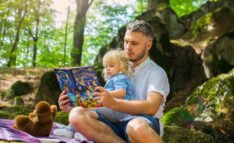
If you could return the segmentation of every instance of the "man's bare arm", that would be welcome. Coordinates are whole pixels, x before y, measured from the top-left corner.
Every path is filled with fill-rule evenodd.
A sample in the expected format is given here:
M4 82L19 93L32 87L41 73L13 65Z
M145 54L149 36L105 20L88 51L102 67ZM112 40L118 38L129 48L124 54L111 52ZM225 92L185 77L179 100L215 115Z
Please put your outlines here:
M96 91L94 94L96 96L95 99L104 106L112 109L118 111L131 114L143 114L154 115L158 110L163 99L163 97L160 93L154 92L149 92L146 100L128 100L113 98L104 88L99 86L99 87L96 88L97 93Z
M126 90L115 90L111 91L108 91L112 97L119 98L124 98L124 97L126 94Z
M114 110L131 114L140 114L155 115L155 114L158 110L160 106L162 99L163 101L163 96L160 94L156 92L150 92L148 95L146 100L129 100L115 99L115 102L111 105L108 107Z

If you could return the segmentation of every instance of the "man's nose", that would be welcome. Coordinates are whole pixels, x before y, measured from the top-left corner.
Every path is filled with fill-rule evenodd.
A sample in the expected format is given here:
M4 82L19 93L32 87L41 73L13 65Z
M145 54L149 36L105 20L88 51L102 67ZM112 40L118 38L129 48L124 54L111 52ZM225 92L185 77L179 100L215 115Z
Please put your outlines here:
M129 43L125 45L125 47L129 52L132 48L132 45Z

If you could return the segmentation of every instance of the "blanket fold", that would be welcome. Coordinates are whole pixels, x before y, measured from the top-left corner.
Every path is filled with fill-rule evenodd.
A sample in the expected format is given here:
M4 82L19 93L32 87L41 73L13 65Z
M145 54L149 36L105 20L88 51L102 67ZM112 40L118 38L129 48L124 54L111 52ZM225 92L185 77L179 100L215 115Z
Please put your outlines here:
M47 143L45 142L63 143L67 142L72 143L82 143L80 142L82 141L76 140L73 138L66 138L57 136L53 134L53 131L54 129L63 127L64 125L57 123L55 123L53 124L53 128L49 136L50 137L35 137L25 132L12 128L13 123L14 125L14 120L6 119L0 119L0 141L18 141L32 143ZM86 140L88 141L83 141L81 142L84 143L94 143L91 141Z

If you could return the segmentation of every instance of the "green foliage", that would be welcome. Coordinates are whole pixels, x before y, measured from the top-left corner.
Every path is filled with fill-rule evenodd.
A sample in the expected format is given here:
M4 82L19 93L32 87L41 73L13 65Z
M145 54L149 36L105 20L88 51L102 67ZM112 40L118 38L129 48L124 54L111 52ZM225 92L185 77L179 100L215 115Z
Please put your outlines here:
M21 114L26 115L28 115L31 111L32 113L32 109L27 108L22 106L15 106L11 107L1 107L0 110L1 108L0 113L0 118L9 119L13 119L18 115L23 115Z
M70 115L66 112L61 111L57 112L56 116L55 121L56 122L66 125L68 125L69 121L68 123L68 115Z
M119 28L128 22L133 19L133 12L132 8L127 5L120 5L119 3L115 3L109 4L103 1L94 1L92 8L92 10L88 11L86 24L85 33L84 47L82 56L82 65L91 64L93 64L96 55L97 55L100 48L110 42L113 36L117 34Z
M170 0L170 5L175 12L176 12L178 16L182 16L187 15L196 10L203 4L207 2L209 0Z
M34 52L33 50L36 46L36 67L48 67L69 66L71 62L71 58L70 53L73 46L73 26L74 12L71 11L69 18L68 25L67 41L66 45L64 44L65 30L65 21L60 25L55 21L56 11L50 7L52 0L43 0L38 8L39 0L23 1L24 0L17 0L15 1L2 1L0 4L0 47L0 66L6 66L10 55L16 55L16 63L17 67L31 67L33 62L32 60ZM94 59L101 47L108 44L112 38L116 35L119 28L136 17L138 15L146 11L147 7L147 0L136 0L123 5L119 3L100 0L96 1L94 1L87 14L82 58L82 65L88 65L93 64ZM198 8L202 4L208 0L171 0L170 4L173 8L180 16L191 12ZM14 53L11 53L15 39L18 25L22 17L23 13L27 13L23 21L22 21L17 49ZM27 8L26 10L23 4L25 2Z
M141 14L147 10L147 0L137 0L137 8L135 10L134 15L137 16Z
M16 63L17 67L32 67L33 51L36 45L36 62L38 67L56 67L61 65L65 66L65 64L69 63L69 58L67 58L67 61L64 65L64 56L69 57L69 53L64 54L63 48L64 46L64 26L62 27L57 26L54 20L55 12L50 6L52 2L51 0L44 0L39 4L39 0L34 0L26 1L27 9L25 9L22 0L18 0L14 1L4 1L0 3L1 14L0 17L1 18L0 25L0 66L5 66L8 61L10 54L11 56L12 47L14 43L16 35L17 25L19 24L21 16L26 12L26 15L22 22L20 29L19 37L19 41L17 44L17 49L15 53L12 53L17 56ZM72 38L72 31L68 40L69 42L67 48L67 52L71 48ZM69 30L71 31L71 26L69 26Z
M0 3L0 8L1 12L0 19L1 17L0 26L0 66L6 66L11 54L16 56L16 63L17 67L31 67L33 63L32 59L33 59L34 50L36 47L36 67L47 67L70 66L71 60L70 52L73 46L73 29L75 14L76 13L71 11L68 22L68 33L65 33L65 20L60 24L55 21L56 13L57 12L50 7L52 0L44 0L39 4L39 0L26 1L27 8L26 10L23 4L24 0L18 0L14 1L4 1ZM119 4L114 2L98 0L94 2L88 12L85 32L84 51L83 49L82 65L92 64L95 56L96 56L100 47L109 43L113 36L117 34L117 29L141 12L133 12L138 10L132 5L127 4L128 6ZM16 37L17 27L24 12L26 13L26 15L22 22L19 35L19 40L17 44L17 50L13 53L11 53L15 38ZM65 34L67 34L67 42L65 46ZM142 0L141 9L146 2ZM70 5L73 5L72 1Z
M20 106L24 106L24 102L22 98L20 96L16 96L15 98L14 96L14 105Z

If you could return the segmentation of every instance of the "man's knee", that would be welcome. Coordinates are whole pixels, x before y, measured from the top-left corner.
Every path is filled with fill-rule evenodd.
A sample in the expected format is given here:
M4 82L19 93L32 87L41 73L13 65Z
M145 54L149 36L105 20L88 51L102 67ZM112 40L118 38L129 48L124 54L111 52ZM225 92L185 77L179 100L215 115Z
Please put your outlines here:
M130 123L127 124L126 131L127 133L130 138L137 138L135 137L139 138L137 137L144 138L146 135L147 137L147 131L146 133L148 126L149 128L148 122L141 118L136 118L134 119L128 122Z
M76 107L74 108L73 108L69 114L69 120L70 124L75 125L80 122L82 122L82 118L83 120L86 113L84 112L87 112L85 108L80 107Z

